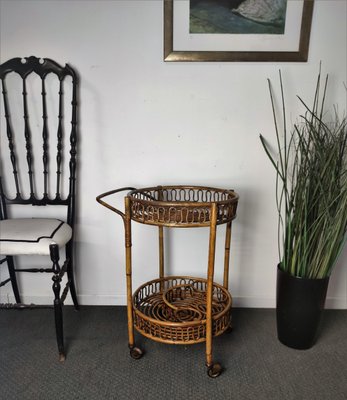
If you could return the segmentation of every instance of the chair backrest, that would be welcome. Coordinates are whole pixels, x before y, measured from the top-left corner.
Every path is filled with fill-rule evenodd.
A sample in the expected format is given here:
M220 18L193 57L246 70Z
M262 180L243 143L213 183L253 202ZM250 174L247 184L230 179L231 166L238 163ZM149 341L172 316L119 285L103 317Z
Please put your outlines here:
M7 205L12 204L27 204L40 206L49 205L67 205L67 222L73 225L75 202L76 153L77 129L77 76L75 70L66 64L64 68L52 60L46 58L40 59L32 56L25 58L13 58L0 65L0 78L2 82L2 90L1 155L0 194L1 198L0 215L1 220L7 218Z

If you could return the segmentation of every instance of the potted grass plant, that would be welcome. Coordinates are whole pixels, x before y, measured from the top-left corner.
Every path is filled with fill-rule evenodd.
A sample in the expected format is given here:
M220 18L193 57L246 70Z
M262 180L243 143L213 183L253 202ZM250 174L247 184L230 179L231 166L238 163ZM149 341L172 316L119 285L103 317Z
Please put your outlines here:
M320 71L315 88L313 105L309 106L298 96L299 101L304 111L297 122L291 128L287 129L285 100L281 72L279 77L281 98L281 118L283 123L279 124L279 119L271 81L268 80L276 135L275 151L261 134L260 139L264 149L275 170L276 176L276 200L278 215L278 233L279 263L277 269L277 293L276 298L277 332L279 340L287 346L299 349L308 349L315 343L320 319L323 310L330 276L346 241L347 221L347 123L345 114L341 117L336 107L330 113L325 110L325 102L328 84L328 76L322 81Z

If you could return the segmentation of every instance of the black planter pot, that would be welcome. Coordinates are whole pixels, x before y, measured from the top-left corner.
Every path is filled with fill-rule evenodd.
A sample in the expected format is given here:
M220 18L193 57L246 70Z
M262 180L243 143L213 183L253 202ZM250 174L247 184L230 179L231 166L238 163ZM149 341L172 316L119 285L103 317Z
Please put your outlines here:
M313 279L296 277L284 272L278 266L277 271L277 294L276 298L277 302L276 312L277 316L277 328L278 338L280 342L289 347L297 349L307 349L313 346L316 340L319 325L324 306L329 280L329 278L319 279Z

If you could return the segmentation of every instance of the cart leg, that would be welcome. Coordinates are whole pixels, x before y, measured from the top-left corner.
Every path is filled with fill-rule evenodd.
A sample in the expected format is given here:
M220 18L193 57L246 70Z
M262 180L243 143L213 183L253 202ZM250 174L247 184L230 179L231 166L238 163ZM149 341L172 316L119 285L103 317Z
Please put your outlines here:
M212 308L213 286L214 273L215 251L217 220L217 206L214 202L211 207L211 220L209 242L208 270L207 277L206 302L206 361L207 371L209 376L214 378L220 375L222 370L221 365L217 363L213 363L212 354L213 323L212 318Z
M230 253L231 233L232 223L231 221L227 223L226 227L225 244L224 265L224 269L223 286L227 289L228 289L229 281L229 271L230 257ZM229 326L226 331L229 334L232 330L232 322L230 318Z
M225 244L224 265L224 269L223 286L227 289L228 289L229 277L229 273L230 253L231 233L231 221L227 223L226 228Z
M159 226L158 228L159 234L159 277L160 279L164 278L164 230L163 226ZM159 201L163 201L163 194L162 187L158 185L158 191ZM161 292L163 289L163 283L161 280L160 285Z
M162 279L164 276L164 238L163 227L161 226L157 229L159 229L159 277Z
M142 350L136 347L135 348L134 333L133 308L132 305L132 254L131 249L132 245L131 234L131 217L130 200L127 196L125 199L125 240L126 262L126 272L127 294L127 307L128 329L128 343L130 350L130 354L132 358L137 359L141 358L143 354Z
M163 292L164 288L164 283L162 279L164 278L164 238L163 227L161 226L158 227L159 233L159 269L160 287L160 291Z

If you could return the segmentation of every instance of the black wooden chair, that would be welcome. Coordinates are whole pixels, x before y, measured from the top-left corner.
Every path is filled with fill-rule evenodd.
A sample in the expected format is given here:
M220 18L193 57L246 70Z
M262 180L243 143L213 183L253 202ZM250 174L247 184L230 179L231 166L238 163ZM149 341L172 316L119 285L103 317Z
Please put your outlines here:
M0 250L2 267L8 265L8 277L1 282L0 286L11 283L15 300L14 304L2 303L0 308L11 308L42 307L22 303L16 276L17 272L44 272L52 274L54 299L53 304L55 319L57 341L60 361L65 361L62 306L69 290L75 307L78 310L78 306L73 273L73 240L75 205L76 151L77 127L77 74L68 64L64 68L51 59L39 59L32 56L27 58L14 58L0 65L0 76L2 83L1 159L0 196ZM45 268L18 268L17 257L15 266L14 256L31 255L49 255L51 267ZM18 218L18 213L24 214L22 205L33 206L48 206L28 209L24 218ZM65 262L60 263L60 250L65 248ZM42 212L38 218L30 218L34 210ZM67 284L62 291L61 285L65 272ZM52 210L60 211L58 220ZM15 87L19 89L18 97L14 96Z

